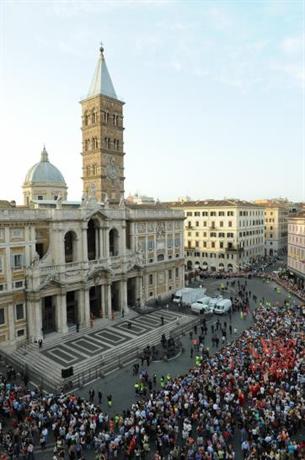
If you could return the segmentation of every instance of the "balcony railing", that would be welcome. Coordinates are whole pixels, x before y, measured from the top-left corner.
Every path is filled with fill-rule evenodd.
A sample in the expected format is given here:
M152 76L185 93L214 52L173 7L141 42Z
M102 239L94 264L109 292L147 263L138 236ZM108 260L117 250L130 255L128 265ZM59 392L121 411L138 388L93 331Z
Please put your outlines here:
M240 254L244 252L244 248L228 247L226 247L225 250L228 253L238 253Z

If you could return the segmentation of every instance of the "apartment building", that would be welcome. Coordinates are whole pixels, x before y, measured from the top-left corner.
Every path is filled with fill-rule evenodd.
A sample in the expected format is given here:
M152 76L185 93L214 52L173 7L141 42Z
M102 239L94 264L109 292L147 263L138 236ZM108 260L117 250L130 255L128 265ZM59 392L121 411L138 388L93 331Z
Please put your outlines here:
M288 220L288 250L287 267L289 271L293 274L300 287L304 288L305 282L305 216L305 212L303 211L295 215L290 216Z
M255 203L264 207L265 235L265 255L270 256L283 255L287 253L288 220L289 210L289 203L284 201L270 200L256 200Z
M260 258L264 255L264 207L244 201L234 200L206 200L204 201L196 201L174 202L169 205L175 209L183 209L185 217L184 237L185 245L185 259L187 270L199 267L204 270L219 271L236 271L251 262Z

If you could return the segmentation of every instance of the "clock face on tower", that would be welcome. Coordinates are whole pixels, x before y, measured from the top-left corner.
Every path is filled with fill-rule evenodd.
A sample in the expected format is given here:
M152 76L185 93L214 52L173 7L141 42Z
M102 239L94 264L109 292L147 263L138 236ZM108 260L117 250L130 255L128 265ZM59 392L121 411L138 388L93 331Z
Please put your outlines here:
M113 180L117 179L118 175L118 171L117 167L114 162L114 159L112 158L110 158L110 160L107 166L106 167L106 175L109 179Z

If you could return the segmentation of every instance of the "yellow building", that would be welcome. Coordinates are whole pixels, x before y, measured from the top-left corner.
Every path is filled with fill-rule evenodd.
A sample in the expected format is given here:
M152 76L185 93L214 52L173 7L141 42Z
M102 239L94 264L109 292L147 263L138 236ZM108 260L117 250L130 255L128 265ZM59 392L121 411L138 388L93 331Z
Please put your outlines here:
M204 270L219 271L236 271L250 263L261 258L264 254L264 211L262 207L245 201L235 200L201 200L197 201L185 201L165 203L175 209L183 209L185 217L184 235L186 264L188 269L199 267Z

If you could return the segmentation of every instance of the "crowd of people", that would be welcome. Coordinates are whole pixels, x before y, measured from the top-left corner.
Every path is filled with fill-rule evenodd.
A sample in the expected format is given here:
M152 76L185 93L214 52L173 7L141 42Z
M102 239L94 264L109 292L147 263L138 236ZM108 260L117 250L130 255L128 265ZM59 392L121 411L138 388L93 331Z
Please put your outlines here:
M0 445L8 459L34 459L36 445L44 450L52 442L52 460L86 458L88 451L94 451L96 460L126 459L183 460L230 460L242 458L248 460L285 460L305 458L305 442L298 440L298 432L304 435L305 411L305 319L296 304L273 306L268 302L260 304L253 313L254 324L239 337L233 337L229 344L222 344L213 355L203 346L196 353L195 365L184 375L178 377L166 376L159 386L154 379L144 395L136 390L137 400L126 410L110 418L100 405L94 403L94 395L87 401L73 394L47 395L20 384L12 384L4 378L0 385ZM245 284L239 286L236 307L242 311L249 302L249 293ZM227 330L230 318L226 318L226 324L219 320L219 331ZM147 382L147 374L140 376L140 382Z

